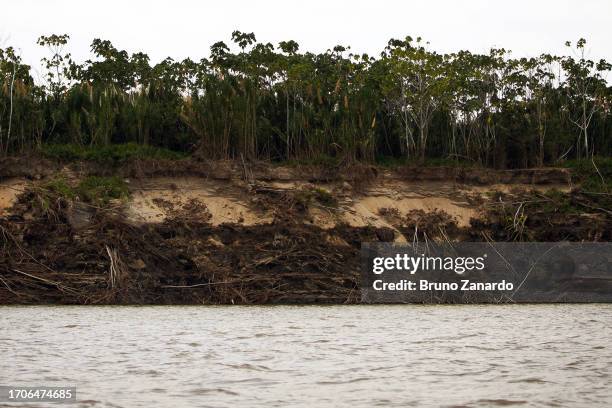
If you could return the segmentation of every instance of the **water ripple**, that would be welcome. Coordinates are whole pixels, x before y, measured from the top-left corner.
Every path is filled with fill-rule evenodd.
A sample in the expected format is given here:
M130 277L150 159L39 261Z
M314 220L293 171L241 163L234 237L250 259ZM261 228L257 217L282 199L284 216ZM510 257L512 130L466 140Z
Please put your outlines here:
M378 406L510 407L612 406L612 352L607 343L612 336L612 305L524 305L520 306L473 306L439 307L435 306L279 307L0 307L0 384L37 385L77 385L78 405L84 407L147 407L154 406L275 407L348 406L355 408Z

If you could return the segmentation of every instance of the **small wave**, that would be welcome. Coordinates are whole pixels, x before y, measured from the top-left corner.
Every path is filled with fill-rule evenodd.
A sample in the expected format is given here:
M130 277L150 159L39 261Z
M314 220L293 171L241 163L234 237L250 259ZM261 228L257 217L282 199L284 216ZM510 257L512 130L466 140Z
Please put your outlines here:
M219 393L229 395L231 395L235 396L240 394L238 393L227 389L221 388L197 388L199 389L195 389L188 391L192 394L195 395L205 395L215 393Z
M520 405L527 404L527 401L521 400L517 400L497 399L481 399L476 402L479 404L485 404L488 406L503 406Z
M263 365L257 365L245 363L243 364L224 364L227 366L232 368L249 370L260 371L270 371L270 368Z
M344 381L320 381L316 382L316 384L323 385L332 385L343 384L347 384L364 381L367 381L371 379L370 377L361 377L357 378Z
M530 383L541 384L548 383L550 382L539 378L523 378L525 379L520 379L509 381L511 383Z

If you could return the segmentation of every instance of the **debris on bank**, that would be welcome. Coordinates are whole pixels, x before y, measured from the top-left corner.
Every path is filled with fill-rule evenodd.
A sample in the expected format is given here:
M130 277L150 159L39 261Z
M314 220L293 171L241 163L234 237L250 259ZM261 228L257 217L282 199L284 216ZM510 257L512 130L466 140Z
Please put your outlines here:
M417 240L463 241L502 240L610 240L611 212L586 192L570 191L565 172L555 170L537 177L550 181L548 185L503 184L510 180L533 182L533 172L494 177L490 174L479 179L491 185L465 183L476 178L476 173L448 174L446 170L422 172L418 182L402 173L392 173L370 168L352 172L350 177L341 177L315 167L303 171L259 165L247 170L229 162L217 166L193 162L165 170L134 164L110 174L77 167L27 178L12 171L13 178L0 182L0 244L0 304L180 304L359 303L359 253L362 242L413 242Z

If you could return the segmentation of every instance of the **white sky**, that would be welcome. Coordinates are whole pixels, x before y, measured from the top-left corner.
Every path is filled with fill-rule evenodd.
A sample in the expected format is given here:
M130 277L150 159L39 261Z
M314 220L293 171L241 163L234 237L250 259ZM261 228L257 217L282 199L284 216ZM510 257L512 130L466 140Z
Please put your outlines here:
M192 0L106 0L98 2L83 0L3 0L0 28L0 45L19 48L25 61L36 69L45 51L34 43L39 35L68 33L71 37L70 49L76 60L89 58L89 46L93 38L108 39L118 48L131 52L144 51L156 62L165 57L198 59L208 55L210 44L222 40L229 44L232 30L255 33L259 41L277 43L291 38L300 44L300 50L320 52L339 44L352 46L352 51L378 55L391 37L421 36L430 42L433 49L444 52L466 49L477 52L484 52L493 46L511 49L514 56L533 56L545 52L565 54L564 41L587 37L590 57L612 59L612 0L428 0L415 1L379 0L309 0L298 2L287 0L231 0L209 2Z

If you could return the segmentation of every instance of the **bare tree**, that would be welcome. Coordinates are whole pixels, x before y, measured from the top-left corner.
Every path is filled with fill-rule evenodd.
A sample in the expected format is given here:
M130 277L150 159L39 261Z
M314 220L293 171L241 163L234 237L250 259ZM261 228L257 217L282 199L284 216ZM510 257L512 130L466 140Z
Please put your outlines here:
M579 136L577 140L577 152L579 159L584 151L586 157L594 155L594 150L589 147L588 129L594 116L603 106L602 100L606 87L606 81L602 74L612 69L612 65L603 60L597 63L586 59L586 39L579 39L574 52L577 60L570 56L565 58L562 63L567 75L565 85L570 103L574 106L575 116L570 115L570 120L579 130ZM571 48L571 42L567 41L566 46Z

